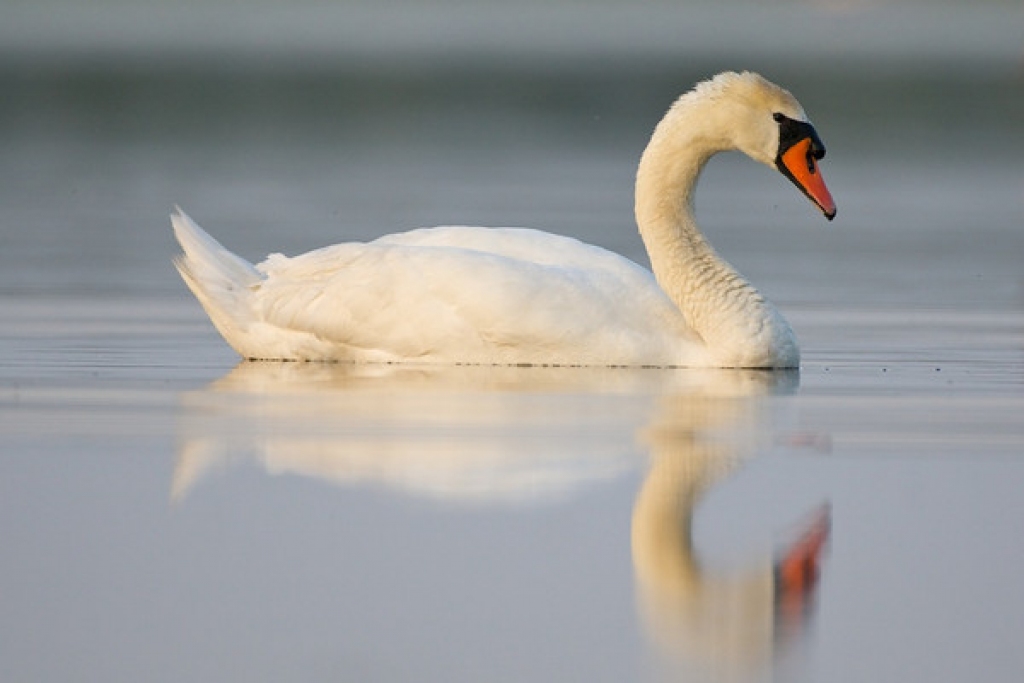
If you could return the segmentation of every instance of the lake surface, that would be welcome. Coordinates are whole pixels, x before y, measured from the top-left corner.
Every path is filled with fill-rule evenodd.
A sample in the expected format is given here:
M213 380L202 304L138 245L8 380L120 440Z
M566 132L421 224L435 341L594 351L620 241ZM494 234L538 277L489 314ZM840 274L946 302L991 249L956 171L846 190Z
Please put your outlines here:
M0 116L0 651L2 680L715 681L907 681L1018 680L1024 673L1024 539L1024 171L1024 83L1019 66L984 48L984 32L959 52L880 53L804 63L806 52L747 47L744 65L706 46L678 61L664 42L637 56L619 45L587 60L581 37L569 55L535 51L552 40L416 57L419 43L406 35L401 59L385 59L364 44L358 61L275 45L274 60L246 62L259 37L198 60L160 51L132 61L132 41L90 60L58 30L52 51L8 41L0 75L7 102ZM573 235L647 263L632 220L632 176L647 135L669 103L696 80L723 68L749 65L791 88L811 114L830 152L821 167L840 209L831 225L782 178L736 155L713 160L698 191L698 215L718 249L784 311L801 339L805 362L798 372L238 364L170 266L175 250L167 216L176 202L227 245L249 259L434 224L525 225ZM817 581L796 601L781 599L774 564L825 520L830 524ZM917 35L910 44L933 47L937 38Z

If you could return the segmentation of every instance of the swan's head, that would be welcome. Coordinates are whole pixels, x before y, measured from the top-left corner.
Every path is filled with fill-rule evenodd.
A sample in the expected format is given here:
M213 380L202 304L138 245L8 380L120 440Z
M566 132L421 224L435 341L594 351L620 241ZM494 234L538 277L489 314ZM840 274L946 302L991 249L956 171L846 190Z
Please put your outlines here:
M697 85L693 91L680 100L711 105L706 111L721 132L723 147L738 149L752 158L778 170L795 184L831 220L836 215L836 206L818 168L818 161L825 156L825 147L800 104L789 92L752 72L726 72Z

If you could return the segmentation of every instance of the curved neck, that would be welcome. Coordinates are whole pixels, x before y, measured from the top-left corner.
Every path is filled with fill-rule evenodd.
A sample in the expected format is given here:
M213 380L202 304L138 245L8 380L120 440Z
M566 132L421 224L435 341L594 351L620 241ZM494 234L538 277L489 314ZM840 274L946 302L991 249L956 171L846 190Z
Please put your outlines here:
M768 301L711 247L697 226L694 215L694 194L699 176L709 159L718 152L736 148L720 130L712 113L697 104L679 101L659 124L642 156L637 173L635 213L639 229L650 259L653 272L659 284L685 317L689 325L703 340L718 362L724 365L747 366L788 364L792 360L796 348L779 348L780 341L791 335L787 324Z

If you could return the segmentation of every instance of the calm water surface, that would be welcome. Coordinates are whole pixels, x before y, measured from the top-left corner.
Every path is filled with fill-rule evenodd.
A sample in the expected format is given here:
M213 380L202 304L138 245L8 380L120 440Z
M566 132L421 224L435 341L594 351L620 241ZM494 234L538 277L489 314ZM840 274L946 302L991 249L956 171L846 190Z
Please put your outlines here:
M915 317L912 312L793 310L811 357L799 373L574 369L367 367L234 363L187 300L5 302L2 435L3 640L5 678L210 679L512 680L585 677L598 680L810 680L1002 678L1024 667L1016 642L1024 600L1019 570L1024 554L1016 529L1023 514L1024 370L1018 343L1023 316L967 312ZM825 504L831 507L832 532L820 582L806 611L780 610L772 588L772 563ZM927 331L929 354L916 351Z
M716 159L702 181L697 210L719 249L786 312L802 340L806 362L799 372L328 366L238 363L176 277L167 215L175 202L249 259L439 223L526 225L571 234L646 262L631 216L631 182L637 156L660 112L702 72L657 62L611 72L575 66L559 70L387 68L381 71L164 67L105 69L49 65L0 72L12 104L1 116L0 198L0 676L3 680L718 681L912 681L1015 680L1024 675L1024 540L1024 279L1024 195L1021 80L1006 71L801 71L782 60L768 73L791 87L812 114L830 151L823 168L840 209L829 226L784 180L741 158ZM819 581L801 607L777 600L772 566L827 509L832 523Z

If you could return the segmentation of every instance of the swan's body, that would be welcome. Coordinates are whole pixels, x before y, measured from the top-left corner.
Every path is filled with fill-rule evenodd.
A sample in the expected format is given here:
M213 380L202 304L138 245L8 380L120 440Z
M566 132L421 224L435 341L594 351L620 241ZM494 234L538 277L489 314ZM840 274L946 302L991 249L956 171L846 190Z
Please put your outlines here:
M227 251L182 212L172 217L175 233L185 253L175 264L225 339L245 358L376 362L727 367L793 367L799 364L798 346L788 323L759 293L715 253L700 234L693 219L693 188L706 161L719 150L740 149L756 160L778 165L831 217L835 210L813 162L824 152L794 97L754 74L723 74L681 97L658 126L641 160L636 186L636 216L652 262L653 273L612 252L568 238L532 230L442 227L386 236L372 242L338 244L291 258L275 254L256 267ZM812 138L786 141L791 130L809 130L816 146L796 149L819 187L789 173L790 159L782 165L783 153Z

